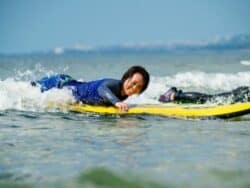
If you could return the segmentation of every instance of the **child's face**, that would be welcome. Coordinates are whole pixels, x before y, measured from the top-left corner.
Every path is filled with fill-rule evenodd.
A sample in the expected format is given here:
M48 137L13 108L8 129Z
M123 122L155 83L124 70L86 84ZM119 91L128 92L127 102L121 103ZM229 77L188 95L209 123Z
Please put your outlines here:
M124 84L123 85L123 94L129 96L136 94L139 94L141 91L143 87L144 83L143 76L139 73L135 73L133 76L125 80Z

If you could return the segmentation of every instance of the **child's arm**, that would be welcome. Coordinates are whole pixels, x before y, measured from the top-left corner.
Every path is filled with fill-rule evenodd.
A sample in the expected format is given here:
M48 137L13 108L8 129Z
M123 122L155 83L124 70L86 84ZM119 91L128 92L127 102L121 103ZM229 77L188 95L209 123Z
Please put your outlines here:
M101 97L106 101L112 104L116 107L120 109L121 110L126 110L128 109L128 105L125 103L121 101L122 100L118 98L117 95L119 96L120 92L120 81L116 80L108 80L102 84L98 89L98 92ZM112 91L111 89L112 87Z

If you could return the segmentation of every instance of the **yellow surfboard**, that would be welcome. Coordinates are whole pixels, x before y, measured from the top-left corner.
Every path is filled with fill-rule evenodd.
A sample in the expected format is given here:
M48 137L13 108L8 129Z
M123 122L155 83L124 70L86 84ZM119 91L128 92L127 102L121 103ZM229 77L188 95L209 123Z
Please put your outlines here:
M229 118L247 114L250 113L250 102L241 103L231 104L207 106L203 105L189 105L167 104L159 104L137 105L131 106L128 111L120 111L114 107L99 106L95 106L80 104L76 104L68 106L67 109L70 111L82 113L91 112L91 113L121 115L140 115L142 114L153 115L170 117L181 118L190 118L194 119L211 118Z

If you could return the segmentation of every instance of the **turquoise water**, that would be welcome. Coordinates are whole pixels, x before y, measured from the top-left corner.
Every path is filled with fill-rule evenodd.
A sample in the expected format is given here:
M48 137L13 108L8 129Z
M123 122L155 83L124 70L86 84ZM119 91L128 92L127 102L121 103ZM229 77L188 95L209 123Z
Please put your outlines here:
M106 116L94 114L81 114L50 109L46 107L47 102L53 100L65 103L69 102L73 99L66 90L54 90L42 95L37 88L33 88L29 85L29 81L37 79L47 74L52 74L61 72L69 74L78 79L88 80L106 77L119 78L128 67L135 64L143 65L148 69L152 76L149 88L143 95L129 99L127 103L157 103L157 97L169 87L173 85L186 90L194 90L212 93L220 91L226 91L242 85L250 85L250 66L245 62L250 62L250 51L203 52L162 54L104 54L70 56L62 55L51 56L45 55L10 56L0 57L0 186L61 187L80 187L84 185L92 187L123 187L246 187L250 185L249 177L250 173L250 115L226 120L191 120L168 118L152 116Z

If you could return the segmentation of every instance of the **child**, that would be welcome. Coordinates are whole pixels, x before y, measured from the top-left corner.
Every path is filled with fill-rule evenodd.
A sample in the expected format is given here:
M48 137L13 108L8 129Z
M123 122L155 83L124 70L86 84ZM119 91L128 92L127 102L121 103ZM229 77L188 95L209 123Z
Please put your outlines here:
M140 66L133 66L126 71L123 76L121 80L109 79L106 78L99 80L87 82L81 82L74 79L68 75L60 74L53 76L49 77L45 77L35 82L30 82L34 86L39 85L42 92L46 91L52 88L62 88L66 87L72 90L73 95L77 101L77 102L81 102L86 104L99 105L112 105L116 107L121 110L128 110L128 105L122 101L128 97L135 94L139 94L145 91L148 85L150 77L148 72L144 68Z
M162 102L170 102L189 103L198 103L202 104L208 102L219 102L223 101L233 103L250 101L250 87L244 86L235 89L229 92L220 93L212 95L203 93L193 92L184 92L181 90L177 90L177 88L175 87L170 88L167 92L160 96L159 101Z

